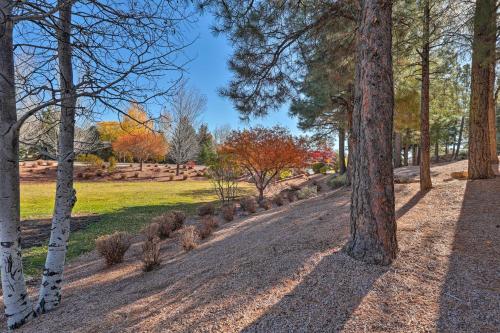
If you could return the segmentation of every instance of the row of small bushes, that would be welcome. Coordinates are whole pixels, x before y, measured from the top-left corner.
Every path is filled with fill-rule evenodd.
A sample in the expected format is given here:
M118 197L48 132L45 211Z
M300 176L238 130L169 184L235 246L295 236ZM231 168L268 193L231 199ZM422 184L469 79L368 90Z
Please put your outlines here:
M154 217L148 225L143 228L141 232L145 238L142 248L143 271L150 271L161 264L160 251L160 240L172 237L173 233L178 231L180 244L186 252L197 247L199 240L208 238L219 225L216 215L216 208L214 204L208 203L198 207L198 215L202 218L198 226L183 226L186 219L185 213L181 211L173 211ZM240 199L241 210L251 214L256 212L258 207L268 210L274 205L281 206L285 204L285 199L291 202L315 196L320 188L316 183L311 186L299 187L293 187L276 195L271 199L266 198L257 203L256 197L250 196ZM116 232L112 234L99 237L96 241L96 248L99 254L104 257L107 265L111 265L122 262L124 256L131 244L131 236L125 232ZM221 217L228 222L233 221L236 211L236 205L232 203L226 203L221 208Z

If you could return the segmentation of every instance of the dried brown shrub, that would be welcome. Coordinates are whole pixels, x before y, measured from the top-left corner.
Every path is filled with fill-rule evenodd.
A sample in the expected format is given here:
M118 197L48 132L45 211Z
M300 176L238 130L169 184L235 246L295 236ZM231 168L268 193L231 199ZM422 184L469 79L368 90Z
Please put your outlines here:
M222 206L222 217L225 219L223 220L229 221L227 222L233 221L235 213L235 206L233 203L229 203Z
M148 239L143 243L142 250L142 254L143 270L146 272L153 270L153 269L161 264L160 254L159 238L155 237L152 239Z
M201 205L198 209L198 215L201 216L214 215L215 211L215 206L211 203L206 203L208 204Z
M268 210L272 208L272 204L271 200L270 200L266 198L262 199L259 203L259 205L260 207L266 209L264 210Z
M186 215L183 211L179 210L174 210L170 212L174 217L175 226L175 230L180 229L183 225L186 219Z
M240 204L243 210L249 213L255 213L257 209L257 203L256 199L252 196L247 196L249 197L245 197L240 200Z
M205 216L202 220L200 225L198 229L198 233L201 239L205 239L206 238L218 227L218 223L215 217L211 216Z
M277 194L273 197L272 201L273 201L275 205L279 206L283 206L284 202L283 196L281 194Z
M159 229L158 230L158 235L161 239L165 239L169 237L170 237L171 233L176 229L175 217L172 213L167 213L154 217L151 222L158 224Z
M147 240L151 240L159 236L160 228L160 227L159 223L154 222L145 226L141 231L141 233L145 236Z
M122 262L124 255L129 248L131 244L130 239L130 235L125 232L115 232L115 233L97 238L96 243L96 248L98 252L105 260L107 265L110 266L114 264Z
M198 239L198 234L196 228L193 226L189 226L182 228L180 231L180 235L179 239L181 245L185 251L189 251L197 247Z
M287 191L286 193L288 201L291 202L293 202L297 200L297 195L296 191Z

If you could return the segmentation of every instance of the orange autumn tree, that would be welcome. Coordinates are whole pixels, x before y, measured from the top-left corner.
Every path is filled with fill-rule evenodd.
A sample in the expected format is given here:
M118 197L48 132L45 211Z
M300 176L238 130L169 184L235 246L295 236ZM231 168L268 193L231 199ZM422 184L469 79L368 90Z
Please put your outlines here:
M277 175L284 169L302 167L307 156L307 151L303 142L295 138L283 127L276 126L272 128L257 127L241 131L233 131L228 137L224 144L220 149L222 153L227 153L232 155L236 163L250 174L254 181L259 194L259 200L263 199L263 195L266 188Z
M140 162L140 170L143 171L143 162L150 159L162 159L167 154L168 146L164 136L150 131L148 132L140 132L136 134L126 134L119 137L112 143L113 150L124 155L129 155Z

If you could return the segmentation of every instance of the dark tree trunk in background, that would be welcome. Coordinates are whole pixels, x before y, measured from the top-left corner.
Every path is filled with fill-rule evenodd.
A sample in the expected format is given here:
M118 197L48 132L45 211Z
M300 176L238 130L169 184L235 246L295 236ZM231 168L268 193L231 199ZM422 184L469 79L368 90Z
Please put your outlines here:
M393 142L394 140L394 146L393 157L394 161L393 164L395 168L401 167L401 151L402 147L401 140L401 135L399 132L395 132Z
M340 127L339 132L339 170L340 174L344 174L346 172L345 157L345 129Z
M430 170L430 144L429 121L429 109L430 101L429 97L430 81L429 65L430 51L430 9L429 0L424 0L423 31L423 42L421 56L422 77L421 90L421 114L420 131L421 135L420 142L420 190L423 192L428 191L432 186Z
M436 141L434 149L435 151L434 150L435 158L435 162L439 162L439 145L438 141Z
M420 165L421 157L421 148L419 145L417 148L417 165Z
M474 17L474 35L472 49L471 88L471 96L469 126L469 150L468 177L471 179L481 179L493 177L493 171L490 164L491 160L491 153L489 129L489 108L491 96L493 89L491 77L492 73L491 67L495 62L496 22L495 23L496 0L477 0Z
M404 166L408 166L409 154L409 149L408 145L405 144L403 149L404 165Z
M417 145L413 144L415 145L412 145L412 165L414 166L418 165L417 154Z
M465 122L465 116L462 116L461 119L459 132L457 144L454 158L457 159L458 159L460 151L461 144Z
M75 112L77 99L73 81L73 70L71 40L71 32L72 20L71 16L72 4L64 4L64 0L57 0L60 8L56 32L58 43L59 77L62 101L60 108L60 117L58 151L57 182L54 214L52 220L51 231L47 254L36 312L41 313L49 311L58 306L61 300L61 289L70 228L72 210L76 201L76 192L73 187L74 138L75 128Z
M363 5L357 39L357 53L355 98L353 120L354 151L352 155L353 167L351 205L351 237L345 248L346 252L354 258L370 263L388 265L395 259L398 249L396 233L392 156L393 112L394 103L392 65L392 1L366 0Z
M180 166L180 164L176 164L176 176L180 175L179 174Z

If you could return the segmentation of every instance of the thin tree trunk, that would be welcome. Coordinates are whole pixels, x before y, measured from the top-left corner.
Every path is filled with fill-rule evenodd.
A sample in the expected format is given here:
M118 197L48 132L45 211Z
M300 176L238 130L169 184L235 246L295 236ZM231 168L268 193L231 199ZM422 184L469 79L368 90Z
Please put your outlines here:
M469 123L469 148L468 177L471 179L480 179L493 177L493 171L490 164L491 160L491 153L489 127L489 108L492 88L491 81L491 67L495 62L496 23L495 22L496 0L477 0L474 17L474 31L471 75L471 99Z
M43 313L51 310L60 304L61 296L61 287L69 235L72 210L76 200L76 192L73 185L74 140L76 99L73 81L73 73L71 39L71 15L72 7L70 2L63 6L64 0L59 0L57 5L62 7L59 12L59 21L56 27L56 34L58 42L58 51L61 97L61 112L59 130L57 178L55 205L47 256L43 274L38 303L36 309L36 313Z
M33 316L33 308L27 292L22 265L21 249L20 214L19 167L19 125L17 121L15 89L13 41L13 22L10 20L12 1L0 0L1 19L0 24L0 238L1 260L1 277L5 315L7 319L7 324L10 329L19 327Z
M435 149L434 147L435 153L434 151L435 155L435 161L436 163L439 162L439 144L437 140L435 143Z
M346 172L345 157L345 129L340 127L339 132L339 170L340 174L344 174Z
M366 0L363 5L357 39L357 50L355 104L353 118L353 133L355 146L352 158L353 164L351 206L351 237L345 249L348 254L357 259L370 263L388 265L395 259L398 250L396 231L392 155L393 111L394 103L391 47L392 49L392 1Z
M421 134L420 151L420 190L423 192L428 191L432 186L430 170L430 144L429 121L429 105L430 101L429 97L430 81L429 65L430 51L430 9L429 0L424 0L423 31L423 46L421 56L422 75L421 92L421 119L420 130Z
M404 166L408 166L408 164L409 156L408 158L409 149L408 145L405 144L403 150Z
M414 143L412 146L412 165L414 166L418 165L417 154L417 147Z
M176 174L178 177L179 174L180 166L177 162L176 167Z
M143 171L143 161L141 158L140 163L140 171Z
M417 146L417 165L420 165L421 157L421 150L420 146Z
M494 90L495 84L495 69L496 63L494 58L493 64L490 67L490 85L488 93L489 93L488 114L488 125L490 144L491 163L494 164L500 163L499 162L497 151L497 143L496 136L497 132L496 127L496 103ZM496 16L495 21L496 23Z
M458 159L460 151L461 144L465 122L465 116L462 116L460 126L458 139L455 154L455 159Z
M395 132L394 135L394 151L393 153L394 163L393 163L395 168L401 167L401 148L402 150L401 143L401 135L399 132Z

